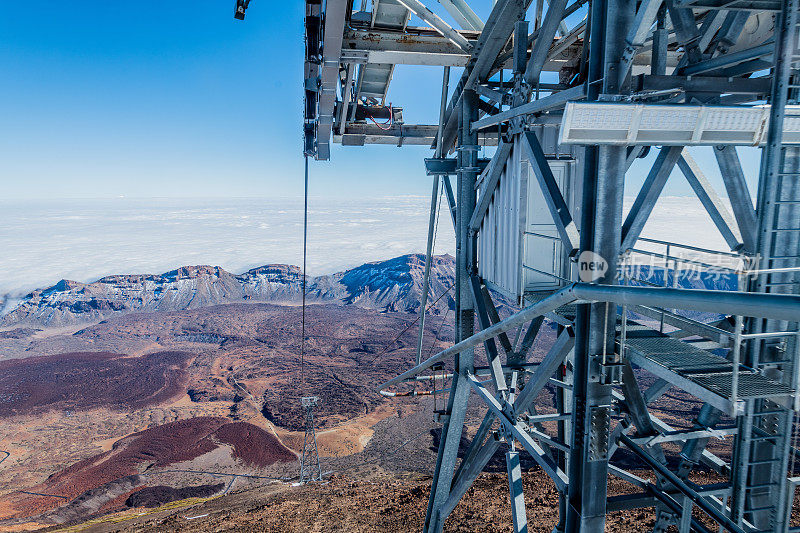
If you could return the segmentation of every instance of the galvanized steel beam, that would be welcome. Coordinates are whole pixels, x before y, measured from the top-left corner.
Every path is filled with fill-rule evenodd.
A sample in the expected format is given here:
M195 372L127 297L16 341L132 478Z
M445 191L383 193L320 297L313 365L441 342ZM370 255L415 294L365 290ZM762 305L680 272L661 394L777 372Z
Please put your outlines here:
M658 12L662 5L663 0L643 0L639 6L633 23L626 38L626 45L619 63L618 75L620 76L620 82L626 76L631 66L633 59L638 51L645 43L650 34L650 29L656 19Z
M448 150L455 140L457 125L456 115L453 111L459 104L463 90L487 79L491 69L499 53L508 40L515 23L522 18L530 0L497 0L487 20L483 31L477 41L469 61L452 97L449 105L444 138L444 145Z
M574 255L579 246L580 236L561 192L535 133L527 131L522 134L522 143L526 150L536 177L561 239L568 251L569 256Z
M407 145L432 145L436 142L438 129L438 125L393 124L385 126L369 123L358 123L348 122L342 135L334 135L334 141L340 142L345 146L362 146L370 144ZM498 142L497 134L481 132L478 137L478 146L496 146Z
M774 43L770 42L749 49L727 54L724 54L708 60L699 60L681 70L681 74L686 75L691 75L709 73L726 68L737 65L744 62L772 55L774 48Z
M678 165L692 188L731 250L739 250L742 246L740 239L732 230L735 226L735 222L722 201L716 193L696 162L688 153L683 153L678 161Z
M418 0L396 0L403 5L423 21L427 23L437 31L465 52L470 53L473 47L462 35L448 24L421 2Z
M526 430L521 426L520 422L513 420L504 409L505 405L492 395L475 376L471 374L468 381L479 397L500 420L506 430L510 432L521 444L542 469L546 473L550 476L558 491L564 491L568 484L567 475L547 455L544 450Z
M484 346L493 383L496 391L507 391L508 387L502 367L500 356L494 339L491 338L484 341ZM479 324L482 329L486 329L492 325L483 295L480 278L474 272L470 278L474 307L477 314Z
M769 318L779 320L796 321L800 316L800 296L792 295L755 293L743 293L728 291L718 291L622 286L605 286L597 284L577 283L571 287L572 293L582 300L614 303L618 305L647 305L659 307L701 311L724 314Z
M469 228L473 233L479 230L488 209L510 153L511 153L512 143L508 142L502 142L496 152L490 164L487 168L486 173L485 184L481 193L480 199L469 221Z
M347 0L329 0L325 6L323 51L320 78L320 83L318 104L319 108L316 131L316 139L317 143L315 157L319 160L327 160L330 156L330 141L334 118L334 108L339 80L340 53L344 30Z
M488 288L484 285L482 285L481 289L486 308L492 325L499 323L501 320L498 312L495 306ZM513 347L506 333L504 332L497 335L508 357L509 356L513 355Z
M527 520L522 482L522 473L519 458L519 452L515 451L510 451L506 453L506 462L508 477L509 488L512 510L512 520L515 533L527 533L528 529Z
M490 411L484 419L456 475L450 495L441 509L441 516L447 517L463 495L497 450L501 443L491 436L484 442L485 437L496 415L495 411ZM570 331L565 331L558 338L527 382L521 394L516 397L514 403L514 410L518 413L524 413L532 404L538 394L547 384L574 345L574 334Z
M585 95L585 89L582 85L554 93L550 95L510 109L494 115L480 119L473 124L473 129L477 131L501 124L519 116L534 114L561 107L569 101L582 99Z
M530 86L534 86L538 82L539 76L546 61L548 53L562 18L563 13L568 0L552 0L549 5L547 12L535 42L528 61L524 75L524 81Z
M626 250L634 247L671 173L680 157L683 150L683 146L662 147L623 224L622 233L622 249Z
M756 217L753 203L735 146L716 146L714 151L738 227L744 246L744 250L750 253L755 251L756 243Z
M465 91L462 106L459 112L459 150L457 155L459 163L456 239L456 278L455 282L456 322L455 339L457 343L473 338L475 312L471 294L471 276L476 270L476 258L474 246L469 241L473 238L468 228L468 220L475 206L475 183L478 173L477 162L477 135L470 130L470 123L478 118L478 95L473 91ZM470 377L474 372L474 347L466 347L457 352L447 410L447 418L443 426L425 522L425 533L436 533L442 530L443 524L438 511L449 495L462 434L470 386Z
M476 14L465 0L438 0L439 3L444 6L451 15L464 29L483 31L484 24L480 17Z
M622 435L620 439L630 450L657 472L669 480L675 488L694 501L703 511L729 530L736 533L745 533L744 529L735 523L727 516L721 513L719 509L710 505L706 500L687 484L667 468L656 461L644 450L639 446L628 436Z

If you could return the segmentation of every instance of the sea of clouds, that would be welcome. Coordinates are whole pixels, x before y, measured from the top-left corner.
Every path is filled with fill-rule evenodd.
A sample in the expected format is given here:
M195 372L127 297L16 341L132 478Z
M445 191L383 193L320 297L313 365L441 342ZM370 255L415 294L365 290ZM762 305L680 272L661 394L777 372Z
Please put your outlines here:
M186 265L217 265L236 274L267 263L301 264L303 216L301 199L135 199L114 199L0 202L0 295L5 295L6 306L32 289L50 286L62 278L88 282L110 274L161 273ZM330 273L365 263L425 250L430 198L408 196L404 197L340 200L311 198L309 210L308 273L314 275ZM650 237L719 249L727 248L697 199L689 197L663 197L659 202L643 233ZM454 253L452 224L445 209L439 222L435 253Z
M47 287L62 279L89 282L109 274L134 273L161 273L186 265L215 264L236 274L269 263L302 264L303 199L122 199L1 203L0 208L0 294L20 295L35 288ZM308 227L308 271L310 275L326 274L368 262L385 259L412 252L425 252L430 198L414 197L344 200L309 199ZM442 217L437 238L436 253L454 253L452 222Z

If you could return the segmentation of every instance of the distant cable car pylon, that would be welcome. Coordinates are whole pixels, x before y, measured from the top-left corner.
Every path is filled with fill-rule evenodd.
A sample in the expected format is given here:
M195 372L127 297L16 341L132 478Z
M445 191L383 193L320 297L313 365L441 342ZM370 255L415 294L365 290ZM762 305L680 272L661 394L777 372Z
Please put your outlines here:
M305 425L306 429L305 434L303 451L301 459L300 474L300 483L305 483L311 481L322 481L322 476L321 465L317 448L314 418L313 410L319 399L316 395L301 398L301 404L305 411Z

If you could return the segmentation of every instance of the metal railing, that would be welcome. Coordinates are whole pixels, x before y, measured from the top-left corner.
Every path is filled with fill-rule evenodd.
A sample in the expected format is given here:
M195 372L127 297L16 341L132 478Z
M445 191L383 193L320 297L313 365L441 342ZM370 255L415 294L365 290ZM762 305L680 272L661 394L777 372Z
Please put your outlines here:
M729 314L781 320L796 320L800 315L800 296L719 291L671 289L573 283L542 300L513 314L497 323L443 350L414 367L377 387L379 391L413 378L437 363L471 348L560 307L572 303L585 303L606 302L623 306L653 304L671 308L693 309L710 312L724 312Z
M754 269L747 267L755 262L755 258L742 254L715 250L654 239L639 238L643 241L663 246L665 250L661 253L633 248L627 251L626 260L632 253L661 258L663 262L663 278L661 286L677 288L683 265L689 265L703 269L715 269L737 278L737 293L747 289L747 278L758 274L800 271L800 268ZM743 343L773 338L786 338L800 335L799 331L781 331L753 334L743 334L744 314L735 314L733 331L729 332L720 328L713 328L721 337L727 335L731 342L730 358L732 365L731 404L735 406L739 398L739 386L742 363L741 358ZM676 256L671 253L675 248L688 250L709 256L723 257L735 261L736 265L715 264L694 258ZM796 411L800 406L800 397L797 393L800 389L800 370L797 363L799 353L795 353L792 357L790 384L793 391L793 406ZM632 265L623 263L623 280L627 286L632 282L652 286L660 286L646 279L636 278L630 275L628 271ZM655 306L648 306L660 312L659 331L664 334L665 320L669 313L674 313L675 309L659 308ZM628 308L623 306L622 315L621 336L623 340L621 351L624 350L624 340L627 330ZM708 326L685 316L681 318L689 323L694 322L698 326ZM756 363L752 368L745 369L751 372L760 370ZM800 342L795 342L795 352L800 351ZM652 261L649 267L656 268ZM670 265L672 265L672 275L670 276Z

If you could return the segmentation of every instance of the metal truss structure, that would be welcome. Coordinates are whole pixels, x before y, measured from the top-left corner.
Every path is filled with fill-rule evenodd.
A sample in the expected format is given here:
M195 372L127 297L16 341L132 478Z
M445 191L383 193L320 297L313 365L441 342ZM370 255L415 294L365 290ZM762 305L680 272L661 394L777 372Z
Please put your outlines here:
M381 387L433 379L430 368L448 364L449 394L424 531L441 532L450 513L496 451L505 448L515 532L528 530L519 453L527 453L554 482L560 496L560 520L554 531L604 531L607 512L645 507L655 510L655 531L709 531L709 522L732 532L800 530L789 526L794 492L795 419L798 408L800 289L800 215L799 0L497 0L484 21L462 0L438 0L457 27L417 0L306 0L305 153L319 160L330 159L330 145L422 144L435 151L424 163L433 180L432 218L441 182L456 231L456 343L401 375ZM731 251L706 251L688 240L659 254L641 234L674 167L681 170ZM404 124L402 108L385 104L395 66L408 64L444 67L439 124ZM731 290L686 289L679 276L688 267L708 271L713 258L733 261ZM703 406L681 427L659 418L650 409L672 386L686 392ZM731 205L720 199L686 146L711 146ZM487 406L486 415L466 452L459 455L468 397L473 393ZM626 174L636 158L653 162L627 216L622 208ZM760 146L761 164L756 197L749 192L736 146ZM558 329L556 341L538 364L526 360L547 319ZM658 286L638 275L629 260L635 256L660 258ZM523 310L500 320L489 289L517 299ZM616 460L624 449L654 474L646 479ZM545 390L553 391L553 412L537 412L535 399ZM625 494L608 493L608 476L616 476L631 485ZM691 474L700 467L713 471L719 482L697 484ZM711 450L711 440L727 436L729 454ZM497 146L490 161L478 158L480 146ZM460 67L460 79L450 88L450 68Z
M305 412L305 433L303 450L300 465L300 474L299 483L305 483L311 481L322 481L322 476L321 465L318 453L317 447L314 416L314 410L319 400L317 396L301 397L301 405Z

